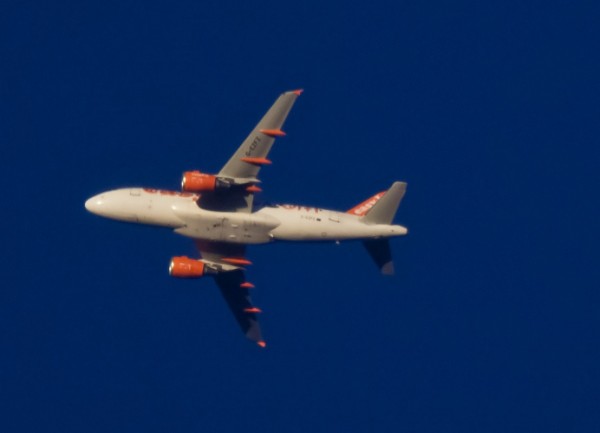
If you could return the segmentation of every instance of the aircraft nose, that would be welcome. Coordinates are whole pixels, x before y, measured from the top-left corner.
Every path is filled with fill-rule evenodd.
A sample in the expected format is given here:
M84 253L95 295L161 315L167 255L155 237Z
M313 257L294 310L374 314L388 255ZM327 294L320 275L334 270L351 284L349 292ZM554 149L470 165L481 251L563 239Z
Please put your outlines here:
M100 213L102 208L105 203L105 198L104 194L99 194L88 199L85 203L85 207L89 212L97 214Z

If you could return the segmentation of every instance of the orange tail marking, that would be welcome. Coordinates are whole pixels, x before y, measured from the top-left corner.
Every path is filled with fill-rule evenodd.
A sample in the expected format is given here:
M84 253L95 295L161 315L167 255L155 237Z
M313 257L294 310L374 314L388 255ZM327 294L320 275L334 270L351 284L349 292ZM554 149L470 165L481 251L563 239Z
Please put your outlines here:
M273 137L282 137L286 135L286 133L279 129L261 129L260 132L266 135Z
M304 89L298 89L291 92L299 96L304 92Z
M263 311L256 307L252 307L250 308L246 308L245 307L244 312L249 313L263 313L261 312Z
M258 341L257 344L258 345L263 348L267 347L266 346L266 342L261 340L262 341Z
M269 160L265 158L251 157L245 157L240 159L244 162L246 162L251 164L262 165L269 165L273 163Z
M245 282L241 284L240 285L241 288L250 289L256 287L251 283L249 282Z
M377 202L385 193L387 191L383 191L375 195L354 207L346 212L347 213L359 216L364 216Z

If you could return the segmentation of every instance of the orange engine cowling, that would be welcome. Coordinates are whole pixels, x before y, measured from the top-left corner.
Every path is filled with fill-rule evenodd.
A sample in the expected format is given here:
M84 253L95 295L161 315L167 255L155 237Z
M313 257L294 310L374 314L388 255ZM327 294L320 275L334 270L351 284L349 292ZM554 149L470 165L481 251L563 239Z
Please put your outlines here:
M202 173L198 171L187 171L189 172L184 172L181 185L183 191L188 192L211 192L216 190L217 184L217 177L213 175Z
M207 266L202 261L194 260L184 256L172 258L169 268L169 274L174 277L183 278L197 278L205 276L209 270Z

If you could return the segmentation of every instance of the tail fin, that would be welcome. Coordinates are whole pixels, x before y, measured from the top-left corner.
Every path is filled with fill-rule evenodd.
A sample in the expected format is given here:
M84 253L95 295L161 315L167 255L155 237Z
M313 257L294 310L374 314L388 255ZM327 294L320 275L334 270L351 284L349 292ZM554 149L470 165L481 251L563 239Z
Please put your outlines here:
M392 222L400 203L406 191L407 184L404 182L394 182L388 190L372 207L362 218L363 221L368 224L389 224Z
M379 200L387 191L383 191L378 193L350 209L345 213L347 213L361 217L365 215Z

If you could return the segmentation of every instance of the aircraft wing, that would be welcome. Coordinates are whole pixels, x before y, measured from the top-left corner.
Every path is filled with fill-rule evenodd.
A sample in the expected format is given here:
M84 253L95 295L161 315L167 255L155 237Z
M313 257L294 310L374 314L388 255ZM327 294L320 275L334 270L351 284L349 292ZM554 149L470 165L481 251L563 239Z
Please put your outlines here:
M276 138L286 135L282 130L283 125L297 97L303 92L300 90L286 92L280 95L276 101L251 132L235 153L220 171L219 176L235 178L246 178L255 179L262 165L271 163L265 160Z
M243 268L237 266L237 269L219 273L215 276L215 280L225 300L247 338L255 342L262 347L266 345L262 337L260 326L258 320L258 314L260 310L252 304L249 289L253 287L245 278L245 272ZM249 264L244 258L245 246L243 245L209 242L197 240L196 245L201 254L203 259L219 264L231 267L235 262Z
M239 287L244 283L245 279L243 270L230 271L232 272L221 273L216 276L215 280L220 290L228 305L245 335L249 339L264 347L265 344L262 338L261 331L257 316L258 310L252 305L249 293L249 289Z
M302 90L295 90L282 93L229 160L222 168L218 174L220 178L231 180L235 184L247 184L260 183L257 177L261 166L271 164L267 157L276 138L286 135L282 130L283 125L291 109ZM261 190L253 184L250 189L242 188L234 188L230 191L212 194L204 194L199 203L201 207L211 210L241 212L252 212L253 199L254 193Z

